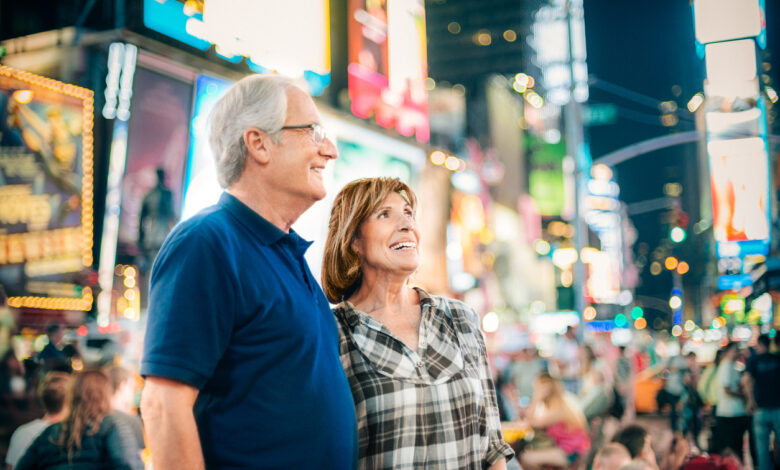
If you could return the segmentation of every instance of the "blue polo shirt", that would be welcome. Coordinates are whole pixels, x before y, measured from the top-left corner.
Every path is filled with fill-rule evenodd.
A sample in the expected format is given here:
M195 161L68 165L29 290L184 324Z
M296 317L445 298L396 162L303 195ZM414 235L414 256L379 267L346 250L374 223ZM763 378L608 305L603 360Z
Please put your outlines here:
M180 224L170 233L156 259L151 277L148 319L141 373L183 381L201 390L194 409L207 468L221 469L308 468L341 470L355 468L357 457L356 420L350 388L339 360L337 324L327 301L307 265L303 255L310 244L292 231L284 233L231 195L224 193L217 204Z

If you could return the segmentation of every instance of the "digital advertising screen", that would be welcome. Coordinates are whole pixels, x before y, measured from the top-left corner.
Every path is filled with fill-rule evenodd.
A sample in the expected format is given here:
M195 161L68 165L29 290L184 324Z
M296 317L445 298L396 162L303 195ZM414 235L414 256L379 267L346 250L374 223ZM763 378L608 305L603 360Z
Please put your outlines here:
M716 243L768 240L770 236L770 202L768 156L766 142L761 138L754 138L714 141L708 143L713 209L713 229Z
M9 296L9 306L61 310L91 310L93 297L90 287L83 287L85 270L92 265L93 209L93 91L0 65L0 281Z
M427 60L424 0L348 0L348 30L349 46L348 87L352 112L357 116L366 119L373 117L380 126L395 129L404 136L416 136L418 141L427 142L430 136L427 95L424 83L427 73Z
M119 232L118 256L137 256L148 250L150 258L154 255L172 226L177 222L181 209L184 169L187 156L193 85L139 66L134 75L133 113L129 122L126 167L122 183L122 193ZM157 178L162 175L162 182Z
M216 103L232 84L232 82L200 74L196 82L195 100L191 123L189 145L184 185L184 197L181 215L182 220L187 219L201 210L216 203L222 191L217 180L214 160L209 142L208 118Z
M145 27L202 51L212 48L220 59L232 63L246 62L247 66L256 73L278 72L293 77L302 77L308 82L312 95L319 96L330 83L330 25L328 0L287 0L283 2L271 0L205 0L195 1L173 0L143 0L143 23Z

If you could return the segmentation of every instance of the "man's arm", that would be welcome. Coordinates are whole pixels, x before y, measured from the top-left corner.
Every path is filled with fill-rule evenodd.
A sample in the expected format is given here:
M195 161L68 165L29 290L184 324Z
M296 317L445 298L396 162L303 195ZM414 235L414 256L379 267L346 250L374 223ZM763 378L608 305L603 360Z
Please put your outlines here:
M200 441L192 408L199 393L198 389L182 382L150 375L146 380L141 399L141 412L147 434L147 441L154 470L164 470L185 468L195 470L203 470L205 466Z

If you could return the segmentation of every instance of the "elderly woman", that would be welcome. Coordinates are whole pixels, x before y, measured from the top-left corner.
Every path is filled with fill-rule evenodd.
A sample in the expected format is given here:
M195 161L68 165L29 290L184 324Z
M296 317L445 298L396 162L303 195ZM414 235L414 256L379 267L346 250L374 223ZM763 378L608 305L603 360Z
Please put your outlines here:
M407 185L395 178L369 178L353 181L344 187L334 200L323 262L323 288L329 300L338 304L334 310L340 330L340 357L351 386L357 413L359 442L359 469L409 469L418 468L503 469L514 453L502 439L494 388L489 370L485 346L474 310L461 302L433 295L409 285L409 279L418 267L420 235L415 218L416 196Z

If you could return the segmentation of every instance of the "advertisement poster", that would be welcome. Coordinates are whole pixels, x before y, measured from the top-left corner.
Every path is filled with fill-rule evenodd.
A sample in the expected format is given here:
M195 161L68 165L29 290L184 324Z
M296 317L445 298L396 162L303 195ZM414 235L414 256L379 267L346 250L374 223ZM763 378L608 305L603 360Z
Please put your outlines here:
M150 263L169 231L178 220L180 212L184 165L186 160L189 129L189 117L193 89L192 85L143 68L137 68L134 81L135 85L133 112L129 125L129 137L125 175L122 181L122 203L120 217L118 255L120 262L133 262L132 258L137 257L136 264L143 266ZM157 177L161 172L162 180Z
M713 228L715 240L720 243L740 241L768 240L770 236L770 201L768 156L764 138L754 138L714 141L708 142L713 208Z
M216 203L222 192L216 177L216 169L209 142L208 117L219 99L232 86L231 82L203 75L199 75L196 85L196 94L191 128L184 188L184 198L181 216L182 220L189 218L205 208Z
M92 91L0 65L0 282L9 294L9 306L63 310L90 310L92 303L92 293L88 287L82 287L85 271L92 263L93 207L92 154L93 96Z
M406 137L416 136L418 141L427 142L430 137L428 118L428 101L424 81L427 76L427 58L424 5L422 0L348 0L349 44L348 86L352 112L357 116L365 119L373 117L379 126L393 128Z

